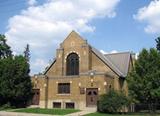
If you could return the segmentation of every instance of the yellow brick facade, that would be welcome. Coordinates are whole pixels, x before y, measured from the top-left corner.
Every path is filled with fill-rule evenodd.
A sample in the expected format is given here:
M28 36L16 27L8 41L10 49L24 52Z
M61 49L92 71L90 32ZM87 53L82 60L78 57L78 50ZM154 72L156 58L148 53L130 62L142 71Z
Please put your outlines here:
M123 90L127 93L128 93L126 80L123 83L123 85L120 85L120 83L119 76L107 65L91 50L91 46L88 44L86 40L82 39L77 33L73 31L60 45L60 48L57 49L56 54L56 59L52 64L45 72L43 75L37 75L32 78L32 80L34 87L40 89L40 92L39 107L44 108L53 108L53 102L60 102L61 104L61 108L65 108L66 107L65 103L71 102L74 103L74 108L77 109L85 109L86 107L86 89L89 88L97 88L98 90L98 96L100 95L108 92L110 88L114 88L116 90ZM78 55L79 59L79 75L73 75L67 76L66 73L66 62L67 56L71 53L75 53ZM68 94L58 94L58 83L70 83L70 93ZM84 94L80 94L80 89L84 90ZM93 70L95 74L92 77L90 74Z

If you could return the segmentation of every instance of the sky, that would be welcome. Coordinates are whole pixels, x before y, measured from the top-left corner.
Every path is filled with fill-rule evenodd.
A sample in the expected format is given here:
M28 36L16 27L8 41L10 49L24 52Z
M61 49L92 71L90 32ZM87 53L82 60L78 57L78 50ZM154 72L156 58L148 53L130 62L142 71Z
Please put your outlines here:
M160 34L160 0L0 0L0 34L5 34L7 41L15 55L22 54L27 44L31 45L30 46L31 57L30 61L31 67L31 75L44 71L45 67L49 65L52 61L56 54L56 50L60 44L73 29L80 34L83 38L87 40L89 44L93 46L99 50L103 53L107 53L124 52L129 51L137 54L144 48L148 49L156 46L155 40Z

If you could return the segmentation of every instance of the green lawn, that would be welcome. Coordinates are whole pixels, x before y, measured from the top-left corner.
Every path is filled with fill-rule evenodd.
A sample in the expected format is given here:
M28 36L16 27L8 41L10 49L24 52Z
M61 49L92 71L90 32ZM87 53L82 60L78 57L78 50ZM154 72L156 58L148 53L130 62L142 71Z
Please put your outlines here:
M95 112L97 113L92 113L84 116L152 116L149 114L106 114ZM156 115L153 116L160 116L160 114Z
M69 109L49 109L35 108L25 108L21 109L11 110L14 112L22 112L29 113L44 114L59 115L63 115L72 113L80 111L81 110Z

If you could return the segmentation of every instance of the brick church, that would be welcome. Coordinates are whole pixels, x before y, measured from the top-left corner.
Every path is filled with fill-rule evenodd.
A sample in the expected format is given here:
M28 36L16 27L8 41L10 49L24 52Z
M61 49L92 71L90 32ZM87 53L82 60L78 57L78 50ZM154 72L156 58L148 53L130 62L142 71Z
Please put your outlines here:
M128 92L127 84L126 80L126 76L133 66L132 58L132 54L129 52L125 52L109 54L103 54L92 46L78 34L74 31L72 31L60 45L60 46L56 51L56 55L54 61L50 65L44 72L43 74L38 75L34 75L32 78L34 95L33 97L32 104L42 108L67 108L84 109L87 107L97 107L97 101L100 95L106 93L111 89L120 90L124 91L127 96Z

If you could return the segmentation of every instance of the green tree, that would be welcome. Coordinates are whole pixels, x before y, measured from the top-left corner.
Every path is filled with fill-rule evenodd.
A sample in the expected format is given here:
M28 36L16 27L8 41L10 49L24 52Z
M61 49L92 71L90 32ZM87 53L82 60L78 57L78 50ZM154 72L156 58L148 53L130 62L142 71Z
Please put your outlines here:
M133 99L135 99L132 101L139 101L137 102L148 104L148 107L150 111L151 112L155 111L155 107L154 107L160 97L160 54L156 49L152 48L149 50L143 49L140 53L138 58L139 59L135 61L135 67L131 72L128 77L129 92Z
M27 59L28 63L30 59L30 55L29 44L27 44L24 52L24 57Z
M129 103L128 99L125 94L122 93L124 92L117 92L113 90L110 91L106 94L101 95L98 103L98 111L100 112L111 113L124 112L124 111L123 107L124 109L128 104Z
M12 106L20 107L22 106L26 106L28 101L29 100L30 100L32 93L32 87L31 80L29 74L29 66L26 60L23 56L16 56L13 58L6 58L2 60L0 60L0 83L0 96L2 96L3 100L1 103L5 104L9 102Z
M27 58L26 57L21 55L17 56L15 56L11 55L12 51L11 53L10 47L6 44L6 41L5 36L0 35L0 50L1 54L0 61L0 105L9 104L10 104L17 107L26 106L32 95L32 88L31 79L29 75L30 69L29 63Z
M10 57L12 55L12 51L11 51L9 46L6 44L6 40L5 35L1 35L0 33L0 59Z
M156 42L156 47L159 52L160 50L160 37L159 37L155 40Z
M11 89L13 88L12 85L13 87L12 83L13 85L12 80L12 74L15 72L11 69L14 68L14 65L11 57L3 59L0 60L0 105L6 104L8 101L12 96L12 91Z

